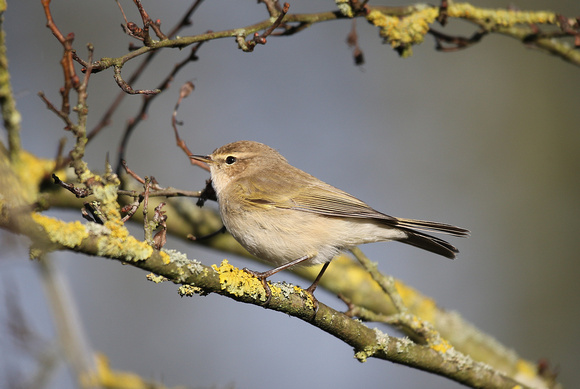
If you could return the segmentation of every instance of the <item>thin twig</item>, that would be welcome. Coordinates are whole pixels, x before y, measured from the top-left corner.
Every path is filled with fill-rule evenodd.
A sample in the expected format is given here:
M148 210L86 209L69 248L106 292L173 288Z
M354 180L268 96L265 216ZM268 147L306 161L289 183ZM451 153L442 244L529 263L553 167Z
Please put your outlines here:
M83 198L88 196L92 194L92 190L88 188L84 187L85 188L76 188L73 184L69 184L62 181L56 174L52 174L52 178L53 178L55 184L60 186L74 194L77 198Z
M451 52L460 50L465 49L471 46L480 42L489 32L484 30L476 31L472 36L468 38L459 36L453 36L445 34L431 28L430 28L428 32L430 34L435 38L436 44L436 50L444 52ZM449 44L453 46L444 46L443 43Z
M147 178L143 179L132 170L129 167L125 160L121 160L121 164L127 174L128 174L132 177L137 181L143 185L146 185L147 179ZM153 189L156 190L161 190L162 188L155 182L151 182L150 184Z
M146 95L144 98L138 114L134 118L130 119L124 133L119 146L118 153L119 161L124 159L126 150L130 137L137 126L145 117L149 106L156 95ZM178 72L190 62L198 60L197 52L203 43L202 41L192 47L189 56L185 58L180 62L174 66L172 70L158 86L157 90L163 91L170 87L171 82L175 77ZM118 174L122 165L118 162L116 170Z
M88 133L87 138L89 142L104 128L108 126L111 122L111 118L116 110L120 107L122 101L127 95L124 91L120 91L109 107L105 112L95 127ZM184 14L182 18L173 28L168 35L170 38L174 36L183 28L192 24L190 18L202 2L204 0L197 0ZM133 72L127 81L130 85L135 83L156 55L157 55L158 51L150 51L139 65ZM125 17L125 22L127 21Z
M264 3L271 17L277 17L278 15L282 10L282 8L277 0L258 0L258 3Z
M62 100L62 104L61 111L68 115L70 111L69 95L71 89L78 87L79 79L74 68L72 53L73 52L72 43L74 39L74 34L70 33L65 37L60 31L54 22L50 8L50 4L51 0L42 0L43 9L44 9L47 22L47 26L63 47L64 50L61 62L64 74L64 86L61 90Z
M244 34L239 34L236 38L239 48L246 52L252 52L257 44L263 45L267 43L266 39L275 29L279 27L282 22L288 11L290 6L288 3L284 3L284 5L282 9L279 13L276 20L260 35L258 32L255 32L252 40L246 41Z
M178 124L181 125L183 124L176 119L179 107L183 99L189 96L194 89L194 84L188 80L180 89L180 94L172 115L172 125L174 132L177 146L182 149L190 161L191 164L202 168L209 172L209 166L204 163L191 158L189 158L193 153L189 149L186 143L180 136L177 127Z
M149 197L163 197L167 198L176 197L185 197L198 198L202 195L202 191L190 191L178 189L172 187L163 188L157 189L149 194ZM132 197L138 197L143 193L133 190L126 190L120 189L117 194Z
M151 180L149 177L145 177L145 187L143 199L143 214L144 230L145 240L148 244L152 245L153 241L152 240L152 231L151 226L148 219L148 208L149 194L151 186Z
M65 130L69 130L76 125L73 123L69 116L69 115L56 108L48 99L44 93L45 92L39 91L38 95L43 101L46 105L48 109L54 113L59 117L65 122Z
M161 92L161 90L157 89L150 90L146 89L133 89L121 76L121 66L116 65L118 66L114 66L114 78L117 83L125 93L129 94L133 94L153 95L157 94Z

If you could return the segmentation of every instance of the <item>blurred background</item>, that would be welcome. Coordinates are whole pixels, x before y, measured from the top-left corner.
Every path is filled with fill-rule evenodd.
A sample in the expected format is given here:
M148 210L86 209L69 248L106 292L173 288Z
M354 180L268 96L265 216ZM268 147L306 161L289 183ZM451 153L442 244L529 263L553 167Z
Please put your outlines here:
M292 164L360 198L389 215L451 223L472 230L470 239L451 239L461 252L454 262L398 243L365 245L361 249L385 271L435 299L441 307L454 311L529 360L545 359L560 370L559 380L569 389L580 381L579 299L578 221L580 217L580 112L579 103L580 69L555 57L528 48L510 38L492 34L473 47L456 53L436 53L432 37L413 49L415 55L404 60L380 40L377 29L358 19L359 42L367 63L357 68L345 40L351 28L351 20L320 23L293 37L273 38L252 53L243 53L232 38L209 42L198 51L199 59L181 72L167 92L157 98L132 138L125 158L139 175L155 176L163 185L192 190L201 190L208 173L192 167L175 144L170 118L182 83L192 79L197 89L181 106L178 116L184 123L180 133L192 151L203 155L228 142L244 139L260 141L278 149ZM115 261L59 252L50 255L68 283L87 337L94 350L107 354L114 369L129 370L171 386L186 385L197 388L263 388L326 387L453 388L461 386L443 378L379 360L357 363L350 346L294 318L218 296L179 298L176 285L148 283L143 272ZM59 138L65 135L62 122L47 109L36 93L41 90L58 106L62 82L61 47L47 28L40 1L9 1L5 19L12 83L23 118L22 147L39 156L55 157ZM27 323L45 346L55 341L54 326L36 267L28 259L27 242L0 230L0 298L21 305ZM85 43L95 45L95 58L122 56L132 40L119 27L123 20L115 2L65 0L52 2L53 17L63 33L74 32L78 55L86 58ZM184 35L242 27L268 18L264 5L253 1L204 1ZM89 146L86 159L92 169L103 170L107 153L114 156L127 119L136 115L142 97L128 96L110 124ZM0 382L28 377L35 367L24 351L4 335L9 312L0 305ZM90 128L95 125L118 91L110 69L92 76L89 92ZM170 238L166 247L180 250L210 266L226 257L236 266L264 270L266 266ZM188 50L164 50L134 88L155 88L175 63L189 54ZM190 5L188 1L159 2L143 0L147 11L167 31ZM569 17L580 16L580 6L576 0L516 2L523 10L553 10ZM292 13L333 10L334 1L290 1ZM49 388L75 388L75 383L65 366L50 381ZM470 35L474 27L455 20L444 32ZM341 311L344 305L330 293L317 291L319 300ZM129 20L141 23L132 1L122 1ZM272 278L306 286L310 283L285 272ZM472 4L483 7L507 7L508 1L479 1ZM78 211L53 210L53 214L70 219L81 219ZM132 61L122 70L127 76L139 61ZM135 236L142 237L142 227L132 226Z

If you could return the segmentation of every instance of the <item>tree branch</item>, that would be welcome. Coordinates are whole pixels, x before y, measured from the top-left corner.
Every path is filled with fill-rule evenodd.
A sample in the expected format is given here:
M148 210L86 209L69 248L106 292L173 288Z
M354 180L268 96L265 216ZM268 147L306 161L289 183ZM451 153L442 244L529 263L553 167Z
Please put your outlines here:
M116 205L116 196L111 196L119 182L113 179L102 180L95 176L94 180L103 184L93 185L94 197L101 205L104 224L72 222L64 222L32 211L31 207L13 206L2 201L0 205L0 228L29 236L34 243L31 251L36 257L53 250L68 250L95 256L111 258L154 273L174 282L191 287L199 294L217 293L242 302L261 305L266 297L260 281L224 262L221 266L208 267L187 259L185 255L169 250L158 250L130 235L120 220L120 214ZM310 298L299 288L283 284L271 284L272 299L268 309L281 311L310 323L351 345L355 350L356 357L362 361L369 357L384 359L446 376L461 383L477 387L507 387L517 384L513 379L484 363L475 361L460 351L453 343L416 344L403 339L394 338L372 330L360 323L322 304L315 316ZM346 260L338 258L332 264L338 266L333 277L322 279L328 284L334 284L337 276L352 288L363 291L363 296L352 295L352 299L365 302L372 312L381 312L374 304L390 304L381 288L371 282L378 291L375 297L369 294L368 287L360 284L361 275L368 277L366 271L359 269L360 274L354 276L353 270L345 271L343 267ZM437 323L438 310L433 303L417 303L421 296L398 281L395 286L410 314L435 318L432 322ZM342 283L337 281L333 288L340 288ZM173 212L168 212L168 221L172 219ZM518 380L524 381L520 371ZM505 371L507 365L497 368ZM455 326L454 331L462 331Z
M226 260L219 266L208 267L187 258L184 254L173 251L157 250L129 235L125 228L115 223L103 226L92 223L65 222L33 212L24 214L3 206L0 227L29 236L35 243L36 250L64 249L120 261L164 277L173 282L190 286L186 290L201 294L216 293L241 302L261 305L266 297L261 282L247 273L231 266ZM519 383L481 362L477 362L453 349L439 350L402 339L391 337L377 330L372 330L360 322L323 304L319 305L318 313L314 312L311 299L302 289L283 284L272 284L272 297L267 309L280 311L303 320L342 340L354 348L356 358L363 362L370 357L388 360L448 377L458 382L475 387L512 388Z
M6 8L6 4L4 1L0 6L0 104L2 112L3 123L8 135L8 143L10 158L14 163L19 154L21 146L20 141L20 133L21 117L17 109L10 80L10 74L8 68L8 60L6 55L5 36L3 27L4 19L4 12Z
M300 32L306 27L322 22L346 18L363 17L370 23L378 27L381 36L403 57L410 56L412 52L412 46L423 42L425 35L430 31L431 25L440 18L441 7L419 4L414 6L400 7L390 7L365 5L362 10L355 11L343 7L338 11L334 11L306 14L286 14L280 26L281 33L270 32L272 36L290 35ZM533 45L576 65L580 65L580 52L574 50L565 42L544 38L542 34L533 34L529 26L550 25L561 29L559 36L578 36L580 29L578 22L571 22L551 12L520 11L478 8L466 3L448 2L445 12L445 24L451 19L461 19L475 24L488 33L496 32L515 38L529 45ZM195 43L224 38L235 38L241 48L250 51L245 38L277 25L269 19L245 27L151 42L149 44L117 58L103 58L92 66L97 70L103 70L110 67L118 67L130 60L151 51L163 48L182 48ZM241 44L243 39L245 45Z

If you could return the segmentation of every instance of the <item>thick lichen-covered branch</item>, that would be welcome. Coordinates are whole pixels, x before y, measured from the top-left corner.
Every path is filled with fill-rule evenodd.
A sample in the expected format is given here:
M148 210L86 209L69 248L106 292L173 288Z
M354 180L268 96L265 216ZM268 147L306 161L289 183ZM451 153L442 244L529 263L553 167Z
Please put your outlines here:
M196 293L217 293L239 301L259 305L263 303L263 289L260 282L241 270L234 268L225 261L220 266L208 267L189 259L183 254L169 250L157 250L129 235L124 227L99 225L95 223L65 222L30 211L22 211L0 204L0 227L29 236L36 243L31 251L40 250L39 255L47 250L66 249L96 256L111 258L157 274L177 283L186 285ZM354 348L357 359L363 361L371 357L384 359L440 374L468 385L477 386L484 382L487 387L513 387L517 382L481 363L476 362L461 354L417 344L405 339L398 339L369 328L360 322L321 303L317 313L313 308L311 300L300 288L283 284L272 286L272 298L268 308L281 311L306 321L344 341Z
M104 225L77 221L66 222L34 212L23 205L35 203L36 197L51 206L82 207L82 202L69 192L61 188L41 195L38 191L54 166L54 161L37 160L27 153L19 159L28 163L29 168L23 167L16 171L11 170L13 181L2 184L2 191L20 188L19 193L28 193L18 207L2 202L0 222L1 228L30 236L35 241L31 251L34 256L39 256L49 250L67 250L119 260L161 275L175 282L190 283L185 278L184 270L193 266L199 270L204 269L204 276L215 277L210 267L202 267L171 251L158 251L130 234L120 221L116 193L116 182L104 183L89 200L98 198L101 203L110 205L101 208L106 221ZM519 358L513 351L509 350L465 321L456 313L443 310L433 300L397 280L395 286L409 314L431 323L436 331L458 352L472 357L525 382L537 379L534 364ZM347 256L343 255L335 259L321 282L321 286L372 312L385 316L392 316L398 312L379 286L371 278L368 272ZM168 219L168 232L183 237L195 230L201 235L215 230L221 226L219 216L212 209L196 207L191 199L170 199L166 208ZM226 263L215 267L217 279L209 283L219 283L219 292L256 304L262 304L265 296L261 283L256 279ZM288 303L273 308L296 315L306 320L312 317L311 300L304 296L302 289L291 285L276 284L271 287L273 296L282 299ZM229 234L220 234L214 238L199 242L221 251L242 255L249 255ZM303 276L313 279L318 269L307 268L296 271ZM195 278L194 287L203 287L202 276ZM137 211L132 220L142 222L142 213ZM2 166L11 169L7 158ZM297 305L306 308L289 312Z
M264 291L260 282L246 273L232 266L226 261L219 266L207 267L172 250L156 250L146 243L132 236L120 222L118 207L113 206L116 200L115 190L117 183L108 182L92 188L97 188L95 196L102 203L110 202L111 208L103 207L107 222L103 224L75 221L67 222L35 212L32 208L20 205L16 207L0 200L0 228L29 236L34 243L30 253L34 256L40 256L50 250L70 250L94 256L110 258L152 272L176 283L185 285L187 290L197 293L217 293L243 302L261 305L264 299ZM272 301L268 308L281 311L304 320L337 337L353 347L357 358L362 361L370 357L385 359L443 375L468 385L479 386L483 382L490 387L508 387L516 383L512 379L486 364L476 361L445 341L429 345L422 345L403 339L394 338L370 329L361 323L322 304L315 316L311 300L301 288L286 284L272 284ZM337 274L331 276L326 282L333 283L338 275L353 287L362 290L362 295L352 297L363 301L375 310L387 300L380 288L374 297L367 292L374 287L371 282L361 280L369 275L359 269L345 272L344 263L347 259L337 259ZM412 289L397 282L397 288L408 310L419 314L436 322L442 313L431 300L425 298ZM19 183L18 174L13 172L12 177ZM3 166L8 167L6 157ZM524 383L523 375L518 378ZM341 286L340 281L334 287Z
M3 124L7 132L7 136L10 159L16 163L15 159L18 157L20 150L20 131L21 117L19 112L16 108L16 105L10 81L10 75L8 67L8 60L6 55L5 36L3 27L4 17L4 13L6 9L6 1L0 1L0 105L2 112Z
M438 8L427 6L417 6L417 10L405 17L392 16L382 12L377 9L370 11L366 17L367 21L380 28L380 36L404 57L408 57L412 54L411 47L416 44L422 43L426 34L429 30L429 26L435 21L439 14Z
M189 259L183 254L170 250L156 250L146 243L132 236L120 221L116 194L117 182L111 179L93 186L94 196L102 204L103 216L106 220L104 224L77 221L67 222L36 212L30 204L31 197L24 198L17 204L0 200L0 228L30 237L33 242L31 253L33 257L39 257L48 251L59 250L69 250L93 256L110 258L152 272L176 283L186 285L190 291L204 294L217 293L243 302L261 305L264 299L263 287L258 280L225 262L218 266L209 267ZM272 299L268 308L281 311L306 321L335 336L353 347L357 358L362 361L370 357L385 359L440 374L469 385L476 386L483 382L490 387L506 387L516 384L513 380L484 364L474 360L452 347L438 347L417 344L408 340L394 338L373 330L359 322L323 304L315 316L311 300L301 288L286 284L273 284L272 288ZM344 272L344 259L339 259L337 269L341 277L365 294L368 290L361 281L365 274L364 270ZM21 185L21 174L10 168L9 159L5 156L0 164L3 170L11 174L3 174L3 181L12 176L11 186L2 185L2 191L23 186L31 187L30 183ZM418 296L416 292L397 283L397 287L410 311L414 310ZM419 304L418 312L427 317L436 318L435 304ZM374 302L380 304L387 299L380 289L376 296L358 296L372 307ZM36 180L39 189L44 175L39 168ZM334 282L336 276L332 276L327 282Z
M580 50L574 48L563 40L543 38L538 32L539 26L552 26L566 32L561 36L578 36L580 32L577 22L569 22L564 18L559 17L555 12L479 8L467 3L456 3L449 0L445 9L425 4L418 4L414 6L413 12L403 16L392 15L379 8L370 7L366 17L368 21L379 28L381 37L404 57L412 55L412 46L423 42L425 35L430 32L436 34L431 28L435 21L440 21L442 25L447 23L449 19L460 19L473 23L481 28L477 42L486 33L499 33L519 40L527 45L531 45L544 50L576 65L580 65ZM574 25L577 30L571 31L565 24ZM464 44L463 48L469 47Z

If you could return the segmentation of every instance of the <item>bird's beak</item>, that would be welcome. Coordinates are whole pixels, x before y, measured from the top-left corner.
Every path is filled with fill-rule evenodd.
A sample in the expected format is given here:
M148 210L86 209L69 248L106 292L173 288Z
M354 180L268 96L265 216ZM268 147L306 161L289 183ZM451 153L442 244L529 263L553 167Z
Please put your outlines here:
M210 156L194 155L189 155L190 159L191 159L209 164L211 164L213 161Z

